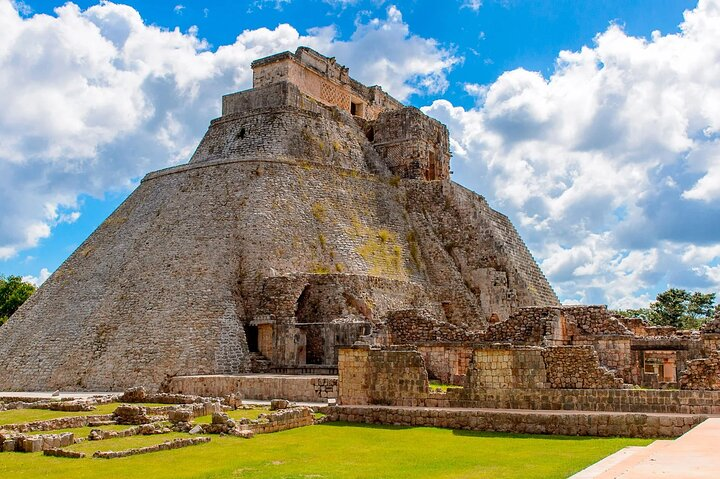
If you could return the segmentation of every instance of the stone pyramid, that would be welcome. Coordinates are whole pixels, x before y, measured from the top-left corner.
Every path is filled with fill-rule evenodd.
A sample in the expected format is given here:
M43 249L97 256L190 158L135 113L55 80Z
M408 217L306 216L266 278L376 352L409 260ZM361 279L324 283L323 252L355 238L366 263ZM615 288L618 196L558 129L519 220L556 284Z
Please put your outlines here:
M230 374L258 371L294 372L327 371L337 363L337 347L370 337L382 338L385 320L395 311L416 310L434 319L478 331L522 307L559 305L557 297L508 218L490 208L484 198L450 181L448 135L446 127L415 108L406 107L376 87L367 87L349 77L347 68L303 46L294 53L286 52L253 62L253 89L224 96L221 117L214 120L188 164L149 173L137 188L60 267L0 331L0 390L113 390L140 385L157 390L171 375Z

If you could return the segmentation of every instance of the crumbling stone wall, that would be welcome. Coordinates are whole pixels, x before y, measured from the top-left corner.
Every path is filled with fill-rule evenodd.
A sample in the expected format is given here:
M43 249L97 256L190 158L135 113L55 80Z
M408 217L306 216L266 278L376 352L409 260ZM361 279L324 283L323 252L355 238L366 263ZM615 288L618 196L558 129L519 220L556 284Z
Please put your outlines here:
M720 414L720 391L620 389L622 382L608 377L588 349L563 347L543 349L525 348L507 349L497 348L486 356L494 355L498 364L515 364L514 355L524 360L525 376L517 375L510 379L513 369L504 365L493 368L481 368L479 375L473 378L475 363L469 371L465 388L450 389L444 394L429 392L425 382L419 354L412 350L395 351L391 367L385 361L391 357L366 347L356 347L341 350L339 368L340 375L338 403L344 405L388 404L398 406L431 407L526 409L693 414ZM588 389L576 389L568 382L554 380L565 366L570 360L582 362L577 369L585 373L580 376L574 367L570 374L576 374L575 381ZM512 382L536 387L487 387L487 384L502 386L493 376L505 378L507 386ZM531 370L543 368L538 362L538 351L542 357L548 379L541 385L542 374ZM382 387L375 382L376 366L387 373L383 378ZM385 382L387 377L394 377L396 384ZM481 358L486 351L482 349L478 351ZM381 388L388 388L389 394L384 394ZM552 384L563 387L562 389L553 388ZM487 360L476 359L487 364Z
M588 335L631 335L630 330L616 318L610 314L605 305L595 306L591 305L589 306L562 306L562 313L566 316L568 321L576 327L580 333Z
M457 344L446 344L429 343L427 344L420 344L416 347L422 355L424 359L429 379L436 379L445 384L457 385L461 386L465 384L466 375L471 363L473 354L473 348L471 345Z
M385 162L393 174L401 178L409 178L431 180L448 180L450 176L450 163L449 134L447 128L441 123L429 117L416 108L407 107L396 110L390 110L383 112L371 126L373 133L373 145Z
M477 338L479 334L474 334L468 330L447 322L435 320L427 310L408 309L397 311L393 311L388 314L386 324L389 335L390 344L415 344L419 342L467 342Z
M708 358L697 359L688 361L686 370L681 375L679 379L680 389L687 389L712 390L720 390L720 351L713 351Z
M596 352L590 347L564 346L545 348L542 353L547 373L547 380L551 388L564 389L611 389L623 387L623 380L615 376L612 372L601 366Z
M517 344L542 345L548 332L548 322L553 320L557 313L555 309L543 308L524 308L513 314L508 320L489 326L482 338L486 341L499 341Z

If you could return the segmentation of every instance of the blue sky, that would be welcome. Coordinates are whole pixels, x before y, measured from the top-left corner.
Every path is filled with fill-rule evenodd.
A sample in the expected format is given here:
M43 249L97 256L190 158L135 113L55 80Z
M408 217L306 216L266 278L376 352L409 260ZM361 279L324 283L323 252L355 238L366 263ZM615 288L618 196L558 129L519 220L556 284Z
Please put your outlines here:
M477 191L513 220L561 298L568 303L606 303L620 308L643 305L669 286L717 292L720 281L720 136L720 0L556 1L491 0L430 2L366 0L196 1L108 3L0 0L0 83L0 187L0 274L20 274L38 282L52 272L132 190L145 172L187 161L211 119L219 114L220 94L250 87L250 60L305 43L349 66L351 75L367 84L381 84L390 93L448 124L452 136L454 180Z

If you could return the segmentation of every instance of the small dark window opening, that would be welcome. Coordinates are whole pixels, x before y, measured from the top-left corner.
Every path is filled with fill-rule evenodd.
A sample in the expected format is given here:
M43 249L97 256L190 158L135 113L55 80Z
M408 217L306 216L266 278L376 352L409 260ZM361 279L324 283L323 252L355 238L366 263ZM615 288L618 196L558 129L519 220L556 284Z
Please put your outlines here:
M258 326L246 325L244 326L247 342L248 348L250 352L259 352L259 341Z
M354 102L351 102L350 109L351 114L355 116L361 116L361 118L364 114L364 104L359 102L358 103Z
M244 139L246 132L245 128L243 127L242 127L239 132L238 136L240 137L238 138Z
M366 134L368 141L373 142L374 140L374 128L371 127L367 129Z

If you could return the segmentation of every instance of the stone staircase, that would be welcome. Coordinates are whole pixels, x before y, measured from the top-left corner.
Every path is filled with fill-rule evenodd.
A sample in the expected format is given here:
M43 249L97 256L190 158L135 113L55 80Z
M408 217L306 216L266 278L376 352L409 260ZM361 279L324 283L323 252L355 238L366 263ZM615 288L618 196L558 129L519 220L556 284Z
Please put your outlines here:
M254 373L267 373L271 370L272 366L271 361L259 352L251 352L250 355L251 371Z

